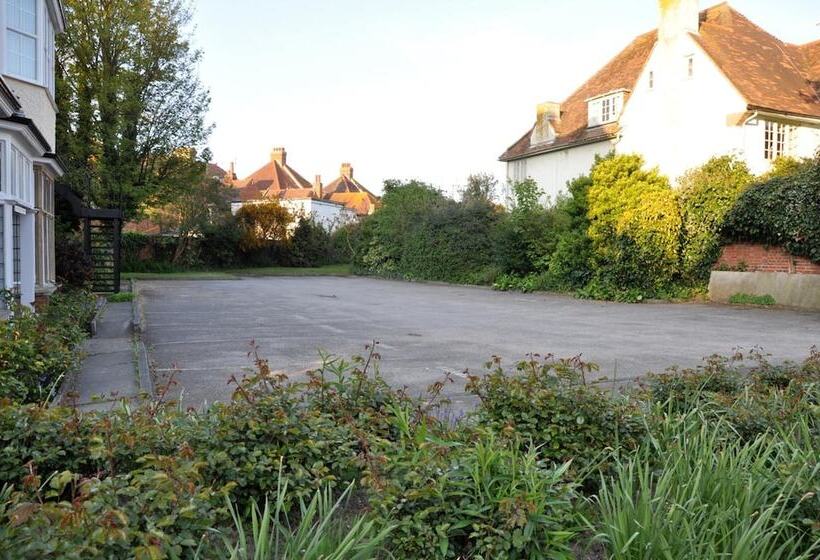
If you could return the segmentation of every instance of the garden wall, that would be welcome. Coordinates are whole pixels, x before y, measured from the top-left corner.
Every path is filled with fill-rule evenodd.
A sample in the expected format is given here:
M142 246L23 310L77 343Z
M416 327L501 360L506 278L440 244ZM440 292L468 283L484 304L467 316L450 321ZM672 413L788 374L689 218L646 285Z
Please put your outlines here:
M807 259L791 255L779 247L768 247L756 244L743 244L739 243L725 246L715 268L732 268L736 271L718 270L712 271L709 286L710 300L718 302L728 302L730 297L739 293L762 296L771 295L777 304L804 309L820 311L820 266Z
M724 247L715 267L717 269L731 269L749 272L779 272L803 274L820 274L820 265L806 258L793 256L780 247L768 247L760 244L742 243L735 243Z

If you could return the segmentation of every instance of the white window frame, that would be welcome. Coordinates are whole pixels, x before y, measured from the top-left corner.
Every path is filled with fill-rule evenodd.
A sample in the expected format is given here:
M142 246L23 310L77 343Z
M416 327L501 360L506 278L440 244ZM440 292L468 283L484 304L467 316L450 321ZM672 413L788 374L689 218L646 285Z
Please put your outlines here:
M42 41L43 3L39 0L34 0L34 28L33 32L12 25L9 3L13 2L17 3L22 0L2 0L3 19L4 23L3 32L3 46L4 54L3 58L4 72L10 76L34 83L43 84L42 74L43 70L41 57ZM11 51L9 43L9 38L12 33L34 40L34 76L18 72L13 72L11 66Z
M773 161L780 157L789 156L793 154L794 150L797 127L792 125L775 121L766 120L764 123L764 135L763 142L764 158L768 161Z
M587 100L588 108L588 127L590 128L607 124L617 122L620 116L623 107L624 91L623 90L611 93Z
M9 188L6 192L9 196L27 204L32 205L34 201L34 181L33 162L25 153L11 142L9 153Z

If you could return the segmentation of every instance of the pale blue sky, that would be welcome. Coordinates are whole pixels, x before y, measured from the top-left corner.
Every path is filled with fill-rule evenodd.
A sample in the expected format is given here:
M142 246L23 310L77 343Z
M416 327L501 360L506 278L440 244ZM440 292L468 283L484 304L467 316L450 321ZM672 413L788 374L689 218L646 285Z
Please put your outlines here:
M385 178L420 178L450 191L471 173L485 171L504 176L497 157L532 124L536 102L563 99L634 37L657 26L657 0L573 0L195 0L195 43L205 52L200 75L212 92L211 119L216 125L210 144L217 162L224 166L234 159L241 178L265 163L273 146L286 146L290 164L309 180L321 173L325 184L337 176L340 162L351 161L357 178L378 193ZM788 42L803 43L820 38L820 3L815 0L735 0L729 4L766 30ZM714 4L701 1L701 9Z

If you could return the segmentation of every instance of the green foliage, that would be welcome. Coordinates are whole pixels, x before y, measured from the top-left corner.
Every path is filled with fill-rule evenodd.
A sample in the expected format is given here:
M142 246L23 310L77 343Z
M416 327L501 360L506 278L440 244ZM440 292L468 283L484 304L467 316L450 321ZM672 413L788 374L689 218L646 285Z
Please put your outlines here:
M0 401L0 513L0 556L74 558L246 558L253 551L261 557L395 558L572 558L571 547L581 537L579 485L593 494L586 506L590 526L614 557L631 558L669 542L671 557L709 558L720 552L755 558L758 550L791 558L811 557L820 538L817 448L820 356L815 350L803 364L772 364L758 353L751 368L736 360L713 358L700 368L670 371L650 378L644 392L623 394L597 389L585 377L597 368L584 362L531 356L507 374L495 358L486 376L469 379L469 391L480 398L475 412L451 424L440 416L442 381L419 400L391 388L380 375L375 343L366 355L348 360L324 356L322 366L293 384L254 353L257 371L237 383L232 401L196 411L161 402L97 413ZM257 496L272 496L265 507L255 507Z
M575 533L570 506L575 496L573 485L563 480L567 465L553 467L540 461L535 450L521 451L520 446L496 440L492 435L481 436L474 442L463 442L449 438L443 441L437 432L424 423L411 423L409 411L397 411L396 417L401 435L399 444L390 448L372 479L374 490L371 501L377 513L397 524L390 536L389 549L397 558L453 559L460 558L510 559L517 558L570 558L569 543Z
M679 181L679 192L682 220L682 236L681 267L683 276L695 282L707 280L712 266L719 256L720 247L719 233L726 215L754 179L746 164L733 156L714 157L702 166L688 171Z
M334 261L332 240L331 235L325 228L311 219L300 218L290 240L290 257L292 266L305 267L316 267L325 265Z
M611 397L598 388L586 383L585 376L598 368L579 359L563 360L532 355L529 359L518 363L514 373L506 373L497 359L487 365L490 370L484 377L473 377L468 384L467 390L481 400L475 415L475 421L499 434L509 434L535 446L540 457L556 464L571 461L570 473L573 479L584 479L584 470L600 461L606 450L613 448L635 449L643 434L643 426L638 409L630 404Z
M359 516L354 520L347 520L349 525L345 526L345 520L341 518L341 509L345 506L354 485L349 485L339 498L334 500L332 489L328 487L318 490L308 504L300 499L297 522L291 523L285 504L291 502L287 498L287 484L280 478L272 508L270 501L266 499L262 510L254 500L250 509L251 529L249 533L238 511L228 502L235 527L236 537L223 536L228 557L237 560L370 560L381 555L383 542L392 529L389 525L379 531L374 520Z
M83 289L90 286L93 273L93 264L90 258L84 253L82 240L77 232L71 231L65 228L55 234L55 252L56 260L55 265L56 279L63 286L74 289Z
M381 208L363 222L360 243L355 252L354 265L357 270L377 275L432 280L471 282L493 265L490 234L499 217L496 208L486 200L472 198L463 202L457 202L447 198L428 184L415 181L404 183L387 180Z
M42 402L55 394L64 376L77 368L79 364L78 347L87 335L87 331L95 312L95 298L85 291L55 293L45 310L39 316L24 306L12 305L10 317L0 321L0 397L26 402Z
M820 546L820 540L802 529L803 521L815 522L802 516L817 513L817 493L820 468L810 432L804 419L801 428L774 435L765 435L746 441L724 436L729 429L722 420L710 421L694 411L681 416L667 415L659 422L656 433L637 453L623 456L618 462L612 478L602 477L600 493L597 500L600 518L593 528L599 530L614 559L679 558L809 559L815 558Z
M754 295L742 293L733 294L729 299L729 303L743 305L758 305L769 306L777 304L775 300L770 294L762 295Z
M613 286L649 289L672 281L677 271L680 240L681 220L677 197L666 178L660 175L656 169L644 171L642 158L637 155L613 155L596 162L591 173L592 184L588 192L590 228L589 235L592 240L598 279Z
M57 37L57 151L69 167L63 180L96 207L121 207L128 220L134 216L143 201L160 193L172 191L189 180L192 163L186 151L204 144L211 129L204 121L211 99L196 75L200 53L193 48L187 30L191 21L190 5L183 0L109 1L65 0L67 31Z
M795 173L787 175L777 175L768 180L755 184L743 193L727 216L722 232L724 240L754 242L770 245L781 246L793 255L805 257L815 262L820 262L820 159L797 166Z

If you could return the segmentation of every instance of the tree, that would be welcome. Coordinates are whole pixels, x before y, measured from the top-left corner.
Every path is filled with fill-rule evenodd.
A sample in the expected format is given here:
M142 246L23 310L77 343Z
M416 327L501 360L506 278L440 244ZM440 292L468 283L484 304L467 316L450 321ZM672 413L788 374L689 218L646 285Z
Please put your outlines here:
M484 173L470 175L467 180L467 184L461 192L462 202L468 202L479 201L492 203L498 182L493 175Z
M240 247L243 251L250 252L269 248L276 244L286 241L290 227L295 217L275 200L262 203L243 205L236 214L236 219L242 233L240 241Z
M128 218L133 216L143 201L159 192L175 188L179 179L190 172L187 160L169 156L182 148L203 147L211 128L204 122L211 98L195 74L201 53L191 47L185 29L192 17L187 0L65 0L67 32L59 37L57 75L59 115L57 125L58 148L69 169L63 180L97 206L120 207Z
M213 226L224 225L231 217L230 207L231 197L231 189L212 177L208 177L206 172L209 155L207 150L199 160L193 150L181 150L171 156L188 160L188 165L179 165L179 169L188 169L188 174L178 175L174 190L149 200L144 213L149 220L159 225L165 230L175 231L177 238L177 244L172 261L176 265L189 253L195 239L202 236Z

